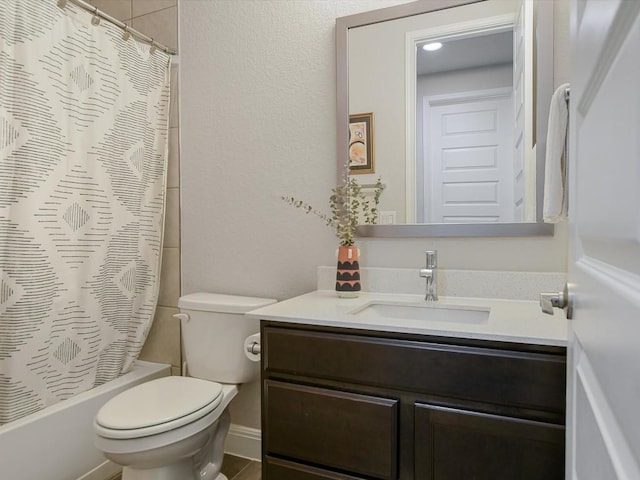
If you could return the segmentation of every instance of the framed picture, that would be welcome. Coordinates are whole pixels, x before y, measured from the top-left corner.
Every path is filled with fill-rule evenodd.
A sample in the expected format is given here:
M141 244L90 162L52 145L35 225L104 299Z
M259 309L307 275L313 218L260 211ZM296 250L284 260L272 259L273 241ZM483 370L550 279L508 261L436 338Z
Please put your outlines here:
M374 123L374 113L363 113L349 115L349 168L351 174L366 174L375 172L373 131Z

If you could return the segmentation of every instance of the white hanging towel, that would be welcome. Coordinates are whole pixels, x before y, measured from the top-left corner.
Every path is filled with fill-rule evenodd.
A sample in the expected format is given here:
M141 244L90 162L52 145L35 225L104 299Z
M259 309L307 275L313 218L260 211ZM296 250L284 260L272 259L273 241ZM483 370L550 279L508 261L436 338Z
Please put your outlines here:
M569 87L568 83L559 86L552 96L550 108L546 148L543 216L544 223L557 223L567 217L566 160L566 154L565 149L567 136L568 114L568 103L566 99L566 93Z

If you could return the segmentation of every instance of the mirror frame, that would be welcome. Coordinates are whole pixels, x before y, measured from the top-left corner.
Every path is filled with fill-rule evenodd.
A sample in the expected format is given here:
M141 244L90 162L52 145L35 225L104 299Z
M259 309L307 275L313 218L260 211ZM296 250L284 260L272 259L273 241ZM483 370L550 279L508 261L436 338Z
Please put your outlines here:
M464 224L458 223L422 224L362 225L357 227L356 234L361 237L405 238L410 237L466 237L539 236L554 235L554 225L542 223L542 215L547 123L551 98L553 91L553 3L541 1L536 3L535 31L536 103L536 223L492 223ZM336 91L337 184L343 182L344 163L348 149L348 123L349 113L348 82L348 33L350 29L373 24L484 1L486 0L420 0L413 2L338 18L336 20Z

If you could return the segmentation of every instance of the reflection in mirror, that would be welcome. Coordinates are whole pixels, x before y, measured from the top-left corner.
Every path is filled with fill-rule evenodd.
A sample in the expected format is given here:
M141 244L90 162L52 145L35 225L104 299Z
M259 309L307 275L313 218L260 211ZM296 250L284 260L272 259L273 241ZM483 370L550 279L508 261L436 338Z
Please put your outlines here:
M340 65L341 54L338 50L338 152L345 139L339 129L349 114L373 112L376 118L375 141L376 169L370 175L359 175L360 184L370 184L380 175L386 186L380 205L382 223L398 224L360 228L359 234L379 236L449 236L550 234L554 229L539 223L543 173L544 135L540 133L547 125L536 124L535 85L539 102L546 96L547 106L537 111L545 120L552 81L543 61L535 65L533 43L534 12L532 2L491 0L432 11L438 1L413 3L338 19L338 48L344 34L344 65ZM437 51L425 51L421 46L438 42L442 45ZM343 90L348 108L340 107ZM450 7L453 2L440 2L441 7ZM341 73L345 78L345 86L340 83ZM538 56L544 53L538 44Z
M514 114L513 63L512 47L513 29L498 33L490 32L458 39L431 39L417 43L416 126L415 168L406 170L416 174L406 181L415 184L415 209L407 207L406 219L408 223L510 222L523 220L524 193L522 187L522 149L518 150L516 119ZM435 44L441 47L436 51L423 50L423 46L430 46Z

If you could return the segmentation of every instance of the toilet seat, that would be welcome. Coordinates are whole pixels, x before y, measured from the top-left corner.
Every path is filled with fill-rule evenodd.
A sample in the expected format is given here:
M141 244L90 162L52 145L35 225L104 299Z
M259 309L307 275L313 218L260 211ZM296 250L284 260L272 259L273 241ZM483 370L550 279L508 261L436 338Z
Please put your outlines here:
M222 384L190 377L169 376L141 384L118 395L105 404L96 415L95 430L101 436L113 439L131 439L154 435L172 430L198 420L213 411L223 400Z

